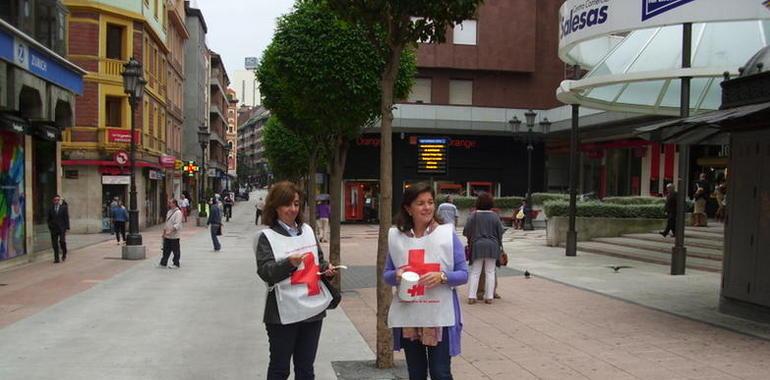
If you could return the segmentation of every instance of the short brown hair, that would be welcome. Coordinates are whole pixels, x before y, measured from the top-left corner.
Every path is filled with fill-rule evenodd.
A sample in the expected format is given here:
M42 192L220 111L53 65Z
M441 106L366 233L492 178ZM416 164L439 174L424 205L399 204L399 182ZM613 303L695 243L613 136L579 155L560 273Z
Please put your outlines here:
M413 218L407 213L406 208L410 206L422 193L430 193L432 198L435 200L435 193L432 187L426 183L417 183L405 189L400 207L395 219L395 224L399 231L404 232L410 231L414 226ZM439 222L435 214L436 210L434 207L434 211L433 220Z
M278 222L277 209L278 207L291 205L294 200L295 195L299 195L300 205L300 210L295 220L298 226L303 225L303 213L304 209L302 201L303 195L295 183L288 181L282 181L272 185L265 200L265 205L262 214L263 225L272 226Z
M491 210L494 206L494 200L491 194L487 192L483 192L478 195L475 205L476 210Z

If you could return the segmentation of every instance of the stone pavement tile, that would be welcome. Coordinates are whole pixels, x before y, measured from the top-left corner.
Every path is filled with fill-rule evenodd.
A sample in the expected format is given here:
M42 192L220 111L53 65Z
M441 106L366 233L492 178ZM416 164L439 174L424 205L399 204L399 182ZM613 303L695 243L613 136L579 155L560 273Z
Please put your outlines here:
M553 379L557 380L566 379L587 379L587 377L571 368L568 366L561 363L552 357L532 357L528 358L522 358L514 362L540 379Z
M473 363L473 366L479 371L491 379L537 379L537 377L532 373L519 365L508 360L480 360ZM459 371L457 374L453 373L457 379L464 379L468 377L461 377Z
M557 361L568 366L574 370L591 379L611 379L615 380L630 379L634 379L634 376L604 361L586 354L581 354L583 355L556 357Z

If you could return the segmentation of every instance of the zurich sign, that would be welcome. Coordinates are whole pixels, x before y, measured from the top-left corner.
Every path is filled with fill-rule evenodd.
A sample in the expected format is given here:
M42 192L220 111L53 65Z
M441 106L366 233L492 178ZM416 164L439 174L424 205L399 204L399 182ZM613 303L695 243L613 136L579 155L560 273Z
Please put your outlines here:
M642 0L642 21L645 21L658 15L685 4L695 1L696 0Z

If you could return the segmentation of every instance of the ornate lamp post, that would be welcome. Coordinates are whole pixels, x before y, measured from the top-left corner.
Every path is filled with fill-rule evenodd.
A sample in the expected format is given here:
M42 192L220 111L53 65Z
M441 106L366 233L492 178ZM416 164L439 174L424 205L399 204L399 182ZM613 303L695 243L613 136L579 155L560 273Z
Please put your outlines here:
M530 211L525 212L524 223L523 229L529 231L534 229L531 218L532 199L531 197L532 157L532 152L534 149L533 143L541 138L540 134L536 135L533 129L535 125L535 119L538 114L530 110L524 114L527 127L526 133L520 130L522 123L515 115L509 122L515 138L524 134L524 140L526 141L527 157L527 183L526 204ZM545 117L539 124L542 130L542 134L543 138L550 130L551 122Z
M124 91L128 96L131 114L130 164L130 185L129 224L129 233L126 238L126 245L123 249L122 258L134 260L145 258L145 251L142 245L142 237L139 233L138 222L137 197L135 175L135 163L136 147L135 134L136 130L135 121L135 108L142 98L146 81L143 77L143 71L142 64L134 58L132 56L124 66L123 77Z
M199 197L199 218L207 218L205 199L206 195L205 195L207 175L207 170L205 165L206 159L206 149L209 144L210 136L211 134L205 126L201 126L198 131L198 140L202 150L201 178Z

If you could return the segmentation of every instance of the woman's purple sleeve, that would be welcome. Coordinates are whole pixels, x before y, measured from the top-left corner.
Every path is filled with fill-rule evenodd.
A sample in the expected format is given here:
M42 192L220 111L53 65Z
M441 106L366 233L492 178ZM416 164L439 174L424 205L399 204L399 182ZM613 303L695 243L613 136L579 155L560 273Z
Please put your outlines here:
M388 255L386 261L385 268L383 274L384 282L389 285L394 286L398 285L396 277L396 270L390 255Z
M457 235L453 233L453 246L454 266L453 271L447 272L447 285L454 287L467 283L468 277L468 267L465 258L464 246Z

